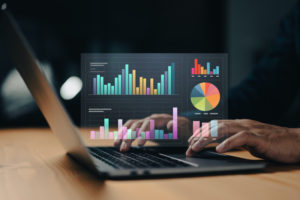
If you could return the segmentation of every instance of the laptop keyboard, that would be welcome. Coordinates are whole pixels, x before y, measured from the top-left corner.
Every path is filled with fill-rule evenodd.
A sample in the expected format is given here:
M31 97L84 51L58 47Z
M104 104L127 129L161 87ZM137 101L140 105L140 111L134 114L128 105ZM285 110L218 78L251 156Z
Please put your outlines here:
M89 148L89 151L93 156L115 168L122 169L145 168L164 168L191 167L191 165L165 156L158 153L147 150L139 149L133 149L128 152L122 153L118 150L114 148L98 148Z

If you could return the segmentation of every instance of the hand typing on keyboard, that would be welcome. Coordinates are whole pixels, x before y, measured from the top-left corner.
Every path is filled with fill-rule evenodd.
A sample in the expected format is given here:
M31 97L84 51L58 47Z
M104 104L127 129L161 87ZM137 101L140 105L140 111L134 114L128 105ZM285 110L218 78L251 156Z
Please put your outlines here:
M155 120L155 124L156 128L167 128L167 130L172 131L173 123L173 119L172 115L166 114L154 114L152 115L147 117L143 119L132 119L127 121L124 125L124 126L133 131L136 131L137 128L140 128L140 132L147 131L151 130L150 129L150 120ZM190 120L184 117L178 117L178 132L182 134L180 139L187 140L192 134L192 129ZM131 143L134 141L131 139L118 139L113 143L116 147L120 145L120 151L123 152L127 151L130 149ZM146 142L146 140L141 138L138 138L138 144L139 146L143 146Z

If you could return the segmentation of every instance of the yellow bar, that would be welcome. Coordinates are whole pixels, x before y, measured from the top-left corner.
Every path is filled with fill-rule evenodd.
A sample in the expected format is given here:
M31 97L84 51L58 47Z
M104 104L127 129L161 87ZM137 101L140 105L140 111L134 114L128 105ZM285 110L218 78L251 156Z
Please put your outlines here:
M157 89L154 89L154 95L157 95Z
M136 70L132 70L132 87L133 95L137 94L136 93Z
M153 85L154 79L152 78L150 78L150 94L153 95Z
M205 74L207 74L207 70L205 68L204 73Z
M201 73L199 74L204 74L204 67L201 67Z
M143 85L143 94L146 95L147 81L147 79L146 78L142 79L144 80Z
M139 95L139 87L136 87L136 95Z
M139 86L140 90L140 95L144 94L143 93L143 77L138 78L141 80L139 80L140 88Z

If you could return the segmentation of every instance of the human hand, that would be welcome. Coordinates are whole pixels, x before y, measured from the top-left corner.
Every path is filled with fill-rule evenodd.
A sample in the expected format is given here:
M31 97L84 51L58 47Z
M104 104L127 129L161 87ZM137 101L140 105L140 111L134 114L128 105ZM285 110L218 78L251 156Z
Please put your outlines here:
M156 128L164 128L166 127L168 131L172 131L173 123L173 119L172 115L166 114L152 114L152 115L142 119L132 119L127 121L124 125L127 129L131 129L132 131L136 131L137 128L140 128L140 132L142 132L150 129L150 120L155 120L155 124ZM180 135L180 139L186 140L191 134L192 132L191 127L191 123L187 118L183 117L178 117L178 133L185 133ZM120 144L120 151L123 152L127 151L130 149L131 143L135 140L131 139L119 139L119 138L114 141L114 144L117 148ZM138 138L138 146L142 146L146 143L146 139Z
M218 127L212 127L210 129L217 128L218 134L217 140L222 139L226 139L216 147L216 151L220 153L226 152L234 148L243 146L254 156L275 161L287 163L294 163L300 161L300 129L283 127L267 124L252 120L245 119L241 120L218 120ZM189 147L186 153L187 156L193 156L197 152L201 151L205 146L213 141L213 138L205 138L200 135L199 137L192 136L189 140Z

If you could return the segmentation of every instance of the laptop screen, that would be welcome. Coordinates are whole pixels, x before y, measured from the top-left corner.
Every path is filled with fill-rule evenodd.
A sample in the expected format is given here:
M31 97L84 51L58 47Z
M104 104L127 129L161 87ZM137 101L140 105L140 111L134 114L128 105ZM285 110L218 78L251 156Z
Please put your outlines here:
M104 54L81 54L81 73L83 84L81 103L81 126L89 128L90 140L112 140L117 138L132 139L140 138L156 142L161 145L171 146L186 145L187 140L197 129L202 130L197 134L205 134L212 137L217 137L217 131L210 131L210 126L218 125L216 120L227 118L228 67L227 54L175 53L124 53L118 54L112 53Z

